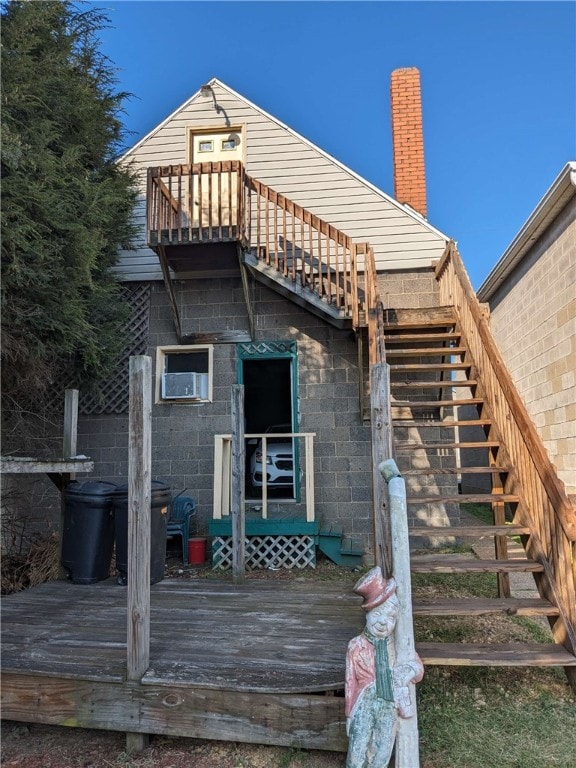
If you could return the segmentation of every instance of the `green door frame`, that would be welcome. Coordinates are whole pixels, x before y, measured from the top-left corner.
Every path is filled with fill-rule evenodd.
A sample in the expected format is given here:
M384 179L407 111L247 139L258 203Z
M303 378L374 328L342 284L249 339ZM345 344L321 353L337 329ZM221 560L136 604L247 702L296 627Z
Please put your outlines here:
M240 343L236 344L237 360L237 380L240 385L244 385L244 378L243 363L247 360L263 360L288 359L292 362L290 366L291 374L291 392L292 432L299 432L298 387L297 342L292 340L282 340L280 341L269 341ZM299 440L294 438L293 445L294 477L294 498L300 502Z

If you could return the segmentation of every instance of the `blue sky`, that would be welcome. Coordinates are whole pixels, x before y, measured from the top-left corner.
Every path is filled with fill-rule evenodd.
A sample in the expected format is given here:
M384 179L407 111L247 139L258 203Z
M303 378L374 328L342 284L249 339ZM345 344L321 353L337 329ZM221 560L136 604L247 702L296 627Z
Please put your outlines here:
M393 196L393 181L389 97L390 74L395 68L416 66L421 72L429 222L457 241L474 287L478 288L567 161L576 159L576 2L304 2L194 2L190 0L115 0L93 3L107 12L111 27L102 33L102 50L118 68L119 88L134 95L126 104L125 123L134 144L214 75L385 191Z

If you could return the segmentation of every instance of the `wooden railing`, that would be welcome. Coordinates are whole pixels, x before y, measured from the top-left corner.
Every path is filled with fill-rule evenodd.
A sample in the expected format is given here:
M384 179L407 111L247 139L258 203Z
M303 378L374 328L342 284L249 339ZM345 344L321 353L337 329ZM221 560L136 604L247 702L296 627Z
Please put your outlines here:
M151 247L236 240L251 250L259 262L277 272L279 276L312 293L350 318L355 329L365 325L369 307L376 306L377 283L373 252L369 244L355 242L343 232L246 173L240 160L227 162L173 165L148 169L147 206L147 224L148 242Z
M303 482L304 498L307 522L313 522L315 518L314 475L314 442L315 433L290 433L271 433L245 434L243 439L253 441L255 446L261 442L262 454L261 464L265 467L267 463L268 441L284 438L293 442L293 484ZM230 514L231 506L232 466L232 435L215 435L214 484L213 519L220 519ZM275 487L267 482L266 473L262 472L261 498L253 499L251 503L260 506L263 520L268 517L269 491ZM304 450L297 450L296 441L303 442ZM303 465L302 477L300 465Z
M238 160L225 162L172 165L148 169L147 195L147 221L148 243L153 247L160 244L175 245L199 242L234 240L245 241L249 238L245 218L247 190L243 165Z
M353 327L358 327L360 314L359 293L359 275L364 271L363 256L365 249L339 230L312 213L256 179L247 177L250 205L250 216L252 236L250 245L254 248L259 260L273 267L285 277L312 291L319 297L342 311L352 319Z
M440 292L440 304L453 305L463 339L468 348L490 417L496 430L508 463L513 468L510 481L521 500L516 513L516 522L529 527L531 531L525 545L528 554L544 566L544 574L538 585L542 595L557 605L560 610L560 618L551 622L555 640L563 645L572 653L576 653L576 575L575 571L576 551L576 511L567 496L498 350L493 338L484 312L472 288L455 244L451 241L436 269Z

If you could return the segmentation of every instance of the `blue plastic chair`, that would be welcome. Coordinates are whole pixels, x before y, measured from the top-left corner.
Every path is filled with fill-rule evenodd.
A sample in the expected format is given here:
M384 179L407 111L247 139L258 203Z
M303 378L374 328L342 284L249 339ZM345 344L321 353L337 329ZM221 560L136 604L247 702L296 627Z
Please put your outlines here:
M167 536L180 536L182 540L182 561L184 565L188 565L188 541L190 537L190 519L194 516L196 509L195 501L190 497L181 495L174 498L170 506L166 532Z

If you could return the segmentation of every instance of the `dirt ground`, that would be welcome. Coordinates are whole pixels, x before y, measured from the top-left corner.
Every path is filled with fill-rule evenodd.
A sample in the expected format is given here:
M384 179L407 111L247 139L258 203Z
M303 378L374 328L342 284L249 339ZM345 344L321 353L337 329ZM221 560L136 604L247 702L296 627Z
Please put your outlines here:
M2 744L0 764L3 768L249 768L345 768L345 754L298 750L287 748L156 736L151 738L149 747L142 753L130 756L125 753L126 739L123 733L60 727L4 721L2 725Z

